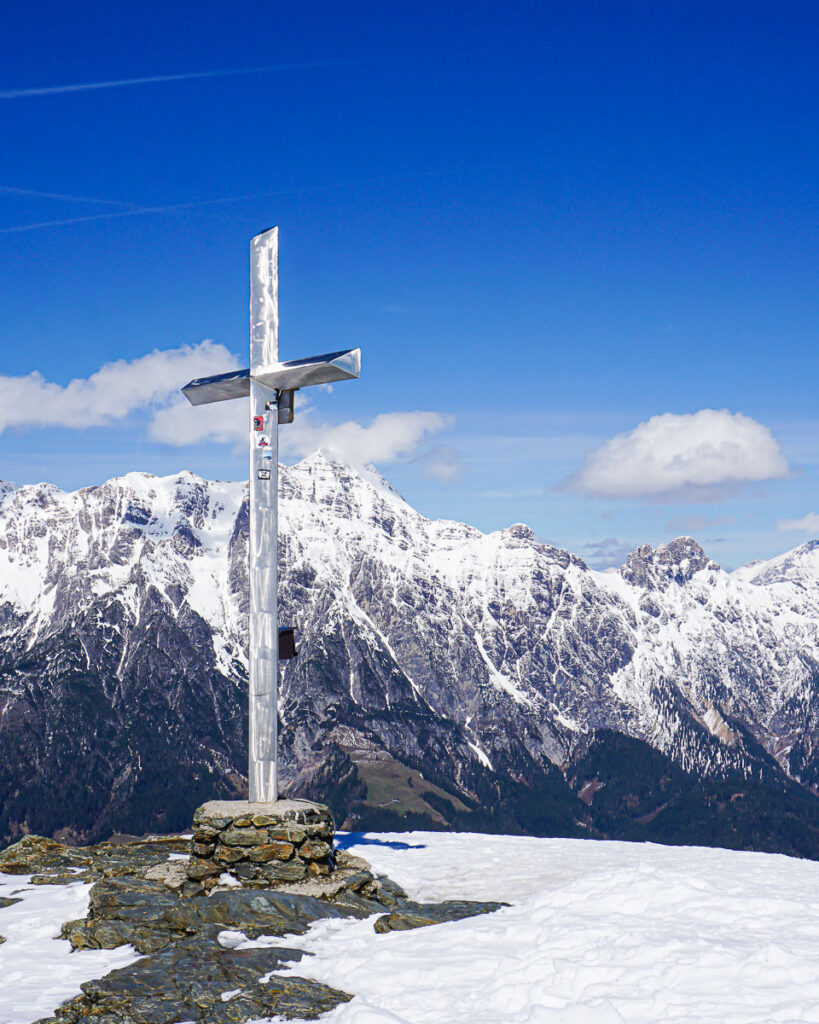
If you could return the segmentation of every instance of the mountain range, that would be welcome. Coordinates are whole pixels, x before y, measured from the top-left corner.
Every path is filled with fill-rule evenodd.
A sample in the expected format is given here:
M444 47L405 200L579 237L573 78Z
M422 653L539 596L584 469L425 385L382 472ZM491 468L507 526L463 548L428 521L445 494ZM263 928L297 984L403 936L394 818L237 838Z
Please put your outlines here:
M486 535L463 523L424 519L372 468L355 469L324 450L280 472L280 623L296 626L300 657L284 664L281 686L280 750L283 793L327 800L346 828L432 828L655 840L776 850L819 859L819 541L775 558L725 573L691 537L634 549L619 572L597 572L575 555L543 543L523 524ZM164 479L137 472L70 494L50 485L0 485L0 835L7 841L29 831L74 841L184 827L199 802L246 792L247 485L205 480L184 472Z

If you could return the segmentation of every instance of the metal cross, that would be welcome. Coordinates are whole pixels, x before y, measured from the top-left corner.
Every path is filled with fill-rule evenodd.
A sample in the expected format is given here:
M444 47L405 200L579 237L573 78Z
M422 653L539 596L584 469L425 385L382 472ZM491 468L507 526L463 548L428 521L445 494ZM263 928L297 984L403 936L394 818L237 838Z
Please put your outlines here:
M243 397L250 397L249 437L250 459L249 488L249 800L269 802L278 800L277 755L277 718L278 670L280 639L277 623L277 544L278 424L293 422L294 392L303 387L360 377L360 348L284 362L278 360L278 227L274 227L251 239L250 336L250 368L191 381L181 391L194 406Z

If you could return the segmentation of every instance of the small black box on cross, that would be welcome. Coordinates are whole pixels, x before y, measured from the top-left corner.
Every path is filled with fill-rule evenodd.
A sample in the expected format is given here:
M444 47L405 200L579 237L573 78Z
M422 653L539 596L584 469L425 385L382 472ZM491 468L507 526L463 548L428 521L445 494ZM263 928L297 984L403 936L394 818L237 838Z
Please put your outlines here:
M288 660L297 657L297 652L295 644L295 628L291 627L285 627L278 630L278 656L279 660Z

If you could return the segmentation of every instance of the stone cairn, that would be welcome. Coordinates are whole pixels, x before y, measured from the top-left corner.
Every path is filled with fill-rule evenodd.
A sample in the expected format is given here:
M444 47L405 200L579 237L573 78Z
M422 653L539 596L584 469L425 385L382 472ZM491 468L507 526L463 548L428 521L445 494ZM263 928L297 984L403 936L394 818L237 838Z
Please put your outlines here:
M194 815L194 829L187 872L188 881L208 890L218 885L239 883L246 888L268 888L292 884L332 874L336 866L333 845L334 830L331 813L325 805L302 800L281 800L274 803L254 803L246 801L211 801L198 808ZM226 873L234 882L223 878Z

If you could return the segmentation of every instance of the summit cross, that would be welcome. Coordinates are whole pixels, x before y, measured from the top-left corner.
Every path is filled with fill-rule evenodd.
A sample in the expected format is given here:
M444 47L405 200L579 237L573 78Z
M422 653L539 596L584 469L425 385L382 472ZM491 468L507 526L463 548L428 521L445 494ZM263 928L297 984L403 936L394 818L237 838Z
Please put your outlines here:
M360 348L283 362L278 357L278 227L274 227L251 239L250 312L250 368L190 381L181 391L194 406L245 397L250 397L249 424L249 708L248 777L250 802L275 802L278 798L277 739L278 665L280 657L280 635L277 622L278 470L278 425L293 422L296 389L360 377ZM281 651L282 657L295 655L290 634L282 639L291 649Z

